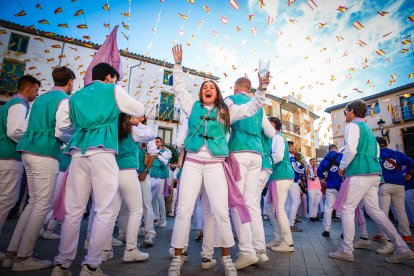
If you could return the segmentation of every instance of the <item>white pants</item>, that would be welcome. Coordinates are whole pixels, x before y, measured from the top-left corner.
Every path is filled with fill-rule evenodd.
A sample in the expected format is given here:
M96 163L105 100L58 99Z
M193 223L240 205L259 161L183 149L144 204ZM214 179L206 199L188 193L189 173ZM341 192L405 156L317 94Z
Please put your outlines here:
M398 253L405 252L409 250L407 246L393 225L383 211L380 209L378 201L378 189L380 181L380 176L375 175L353 176L350 178L349 189L342 211L342 227L344 239L341 245L343 252L350 254L353 252L353 242L355 234L355 225L354 220L355 214L355 210L362 199L366 211L371 218L387 235L393 244L395 249Z
M324 209L326 199L326 195L323 194L321 190L322 195L319 203L318 209L318 213L324 213L324 211L325 207Z
M47 215L45 219L44 224L46 226L47 230L52 231L55 229L58 223L58 221L54 220L52 220L53 210L53 208L52 208ZM57 177L54 191L53 198L53 202L55 202L59 192L62 184L62 180L65 172L63 172L59 171Z
M405 208L405 189L404 185L389 184L385 183L386 184L381 185L379 189L379 203L380 207L385 213L388 217L390 205L393 207L393 213L398 221L398 225L399 231L403 236L411 236L411 233L408 220L407 214Z
M264 230L263 221L261 216L254 215L256 216L252 216L251 228L252 234L252 239L253 247L256 252L265 253L262 251L266 251L265 235ZM261 170L259 175L260 179L260 184L258 187L256 197L256 206L261 213L260 203L262 195L263 190L266 185L269 178L271 174L271 170Z
M150 177L148 174L146 178L144 181L140 181L143 203L144 228L144 230L145 236L149 236L153 238L155 237L156 233L154 230L154 218L155 218L153 209L152 204L152 198L150 181Z
M150 183L151 181L152 202L153 209L154 213L156 219L159 219L160 223L163 223L166 219L166 212L164 194L164 179L156 178L151 178Z
M195 205L194 215L196 227L197 230L203 230L203 218L202 201L202 195L200 194L197 198Z
M96 213L92 224L88 251L83 264L88 264L93 267L98 267L102 261L101 255L109 230L109 222L113 212L113 201L118 189L118 181L119 169L113 153L105 152L100 152L93 155L85 156L73 157L71 162L70 169L65 190L65 218L62 227L60 244L59 249L59 255L55 257L55 263L60 264L64 267L70 267L71 263L75 259L79 237L80 224L91 193L95 204L94 209Z
M294 182L290 187L287 200L286 201L285 209L289 220L290 226L294 226L297 213L299 207L301 202L301 190L298 183Z
M215 227L215 223L213 215L211 209L210 203L204 188L201 193L201 200L203 220L203 237L202 246L201 257L204 258L212 259L214 255L215 239L215 234L216 230L219 231Z
M174 215L176 207L177 197L177 188L173 188L172 191L172 197L171 210L171 214Z
M322 192L319 190L308 190L309 204L309 216L312 218L316 218L317 216L319 204L320 201L322 196Z
M138 178L137 171L133 169L119 171L119 187L114 199L113 213L110 222L109 231L106 244L103 250L111 250L112 232L121 207L122 202L124 201L129 214L127 222L126 235L126 249L133 249L137 248L137 240L140 222L142 217L143 212L142 197L140 185Z
M184 164L179 187L179 197L171 243L172 247L177 248L183 248L188 246L188 238L191 222L191 218L194 208L196 199L200 192L203 185L205 193L209 200L215 228L214 239L214 246L228 248L234 246L234 241L230 223L228 201L228 190L223 165L219 163L217 164L200 164L187 161ZM201 159L199 160L212 161L217 159Z
M411 190L406 190L405 195L405 202L409 223L411 227L414 227L414 189L409 189Z
M265 200L265 205L267 213L270 219L273 226L274 234L274 240L283 244L292 245L293 241L288 218L284 208L289 191L290 187L294 182L291 180L278 180L276 186L277 184L278 204L278 216L279 217L275 218L275 211L273 203L274 202L268 203L268 197L272 197L270 188L267 193L267 197Z
M43 157L28 153L22 153L22 160L26 171L29 197L30 195L29 202L18 221L7 251L16 252L18 257L28 257L32 256L36 242L46 216L52 207L52 198L58 172L58 161L50 157Z
M10 211L15 205L18 199L19 195L20 188L20 184L23 172L23 165L21 161L9 159L1 159L0 162L0 234L1 236L1 231Z
M328 188L325 195L326 197L324 210L323 225L323 230L329 232L331 228L332 218L333 206L335 202L339 192L335 189Z
M358 226L359 230L360 237L365 238L369 238L368 232L367 230L366 221L364 213L364 205L362 201L358 204L357 210L356 208L355 212L358 213L361 220L360 224L357 219L355 220Z
M239 253L247 255L256 255L256 252L253 246L252 229L253 222L255 222L255 227L263 227L263 223L261 215L260 202L257 205L257 197L260 198L261 190L259 194L260 187L263 185L260 181L260 175L262 158L259 154L248 152L236 152L234 155L239 164L240 170L241 180L237 182L238 187L240 191L244 196L248 210L252 219L252 222L242 224L239 216L237 212L234 208L231 209L232 217L239 242L238 245L239 249Z

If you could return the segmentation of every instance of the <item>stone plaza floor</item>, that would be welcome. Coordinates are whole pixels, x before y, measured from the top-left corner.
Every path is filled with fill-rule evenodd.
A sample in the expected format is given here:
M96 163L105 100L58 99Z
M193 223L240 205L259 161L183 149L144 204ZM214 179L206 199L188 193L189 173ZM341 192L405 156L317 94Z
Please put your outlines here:
M414 258L401 264L389 264L384 261L385 256L375 254L375 249L379 247L379 243L373 241L372 249L362 250L355 250L355 262L350 262L332 259L328 257L328 252L335 250L340 244L341 222L333 222L333 227L330 238L321 237L322 229L322 222L312 223L305 219L298 226L305 230L300 233L293 233L295 252L291 253L276 253L268 250L269 261L261 265L254 265L238 271L238 275L298 275L302 276L307 275L405 275L414 276ZM101 265L102 269L107 275L167 275L170 259L168 252L174 219L169 217L167 228L156 228L157 236L153 247L140 247L141 250L150 254L149 258L146 262L124 264L122 260L124 246L114 248L115 257ZM183 276L190 275L224 275L219 256L220 250L216 249L216 258L219 264L210 270L202 270L200 266L201 262L200 258L201 242L194 241L195 229L190 232L189 262L185 263L181 271ZM37 255L41 258L52 260L57 253L59 241L43 240L39 239L36 246ZM73 275L78 275L86 251L82 248L86 236L87 220L82 220L81 233L76 259L71 268ZM8 243L17 220L15 219L6 221L0 241L0 250L4 252L7 248ZM9 269L0 268L0 275L22 275L27 276L50 275L51 269L26 272L13 272ZM266 243L272 239L272 227L269 221L265 221ZM375 234L376 228L372 221L368 219L368 230L371 237ZM237 247L232 247L232 260L236 260ZM139 243L144 240L140 236Z

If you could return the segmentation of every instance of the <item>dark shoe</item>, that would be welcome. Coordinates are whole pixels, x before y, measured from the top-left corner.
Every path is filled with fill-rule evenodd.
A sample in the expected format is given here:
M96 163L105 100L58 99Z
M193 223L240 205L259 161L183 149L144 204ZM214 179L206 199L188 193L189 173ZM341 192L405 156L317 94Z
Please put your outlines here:
M302 220L298 218L296 218L295 221L295 223L302 223Z
M303 232L303 229L301 229L295 226L291 226L290 228L291 232Z
M327 231L323 231L322 236L325 237L330 237L330 233Z

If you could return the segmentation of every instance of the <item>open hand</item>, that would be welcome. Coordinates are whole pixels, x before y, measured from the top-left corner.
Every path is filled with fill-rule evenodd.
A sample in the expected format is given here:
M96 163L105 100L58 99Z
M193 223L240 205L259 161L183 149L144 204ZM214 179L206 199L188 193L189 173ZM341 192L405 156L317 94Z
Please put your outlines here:
M182 45L180 44L176 45L172 48L173 58L174 56L175 63L181 63L183 55Z

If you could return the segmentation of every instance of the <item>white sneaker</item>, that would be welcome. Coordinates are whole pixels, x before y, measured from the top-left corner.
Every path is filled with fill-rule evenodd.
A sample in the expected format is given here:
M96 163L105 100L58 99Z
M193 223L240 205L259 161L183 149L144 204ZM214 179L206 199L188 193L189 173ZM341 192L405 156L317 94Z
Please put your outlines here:
M5 256L2 261L2 267L4 268L8 268L12 267L13 263L17 258L18 257L14 257L6 253Z
M257 264L263 263L269 260L269 258L265 251L264 250L261 252L256 252L256 256L257 256L259 260Z
M184 248L182 252L182 260L183 262L187 262L188 260L188 253L187 248ZM172 258L175 257L175 248L169 248L169 253Z
M161 228L166 228L167 224L167 222L165 219L164 221L159 223L157 226Z
M149 236L146 236L144 239L143 244L146 246L152 246L153 244L153 237Z
M88 240L85 240L83 248L84 250L88 250L89 242Z
M281 244L281 242L274 240L270 242L271 243L266 244L266 248L268 249L272 249L270 248L277 246Z
M275 252L294 252L294 247L293 243L292 245L283 244L279 244L279 245L272 247L271 250Z
M14 261L12 267L12 271L25 271L38 270L48 268L53 266L53 262L46 260L42 260L32 257L29 258L25 260Z
M237 253L237 259L234 264L234 265L238 271L239 270L256 263L260 260L259 259L256 255L249 255Z
M62 269L61 266L56 265L52 271L51 275L49 276L71 276L72 274L70 270L68 269Z
M142 261L148 259L149 255L150 254L142 252L137 248L129 252L127 249L125 249L123 257L123 262L129 262Z
M339 250L340 251L332 252L331 252L327 255L331 258L345 260L350 261L354 261L354 257L353 254L349 254Z
M402 261L414 258L414 253L410 250L406 251L408 252L400 253L396 253L396 252L390 257L385 259L386 262L393 263L401 263Z
M237 276L237 271L235 266L232 261L230 256L224 256L222 257L222 261L224 268L225 272L225 276Z
M362 238L358 239L356 242L355 241L353 245L354 249L369 249L371 245L371 240L367 239L360 239Z
M57 234L49 231L44 231L42 235L42 237L43 239L54 240L60 239L60 235Z
M111 245L114 247L118 247L123 245L123 242L113 237L112 236Z
M385 255L390 254L394 251L394 247L392 243L386 240L383 240L381 244L381 247L376 250L376 253L381 255Z
M215 265L216 267L217 261L213 258L202 258L201 268L205 270L207 270L213 268Z
M181 256L174 256L171 262L168 272L168 276L179 276L180 274L180 270L183 264L183 261Z
M126 242L126 234L119 234L117 238L117 240L124 242Z
M84 265L83 264L82 269L79 275L80 276L106 276L108 275L104 274L100 267L97 267L96 271L89 270L87 266L88 265Z
M104 250L104 252L103 250L101 254L102 258L102 262L105 262L113 258L114 256L113 250Z

